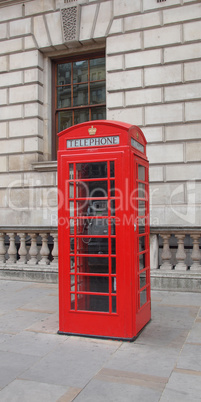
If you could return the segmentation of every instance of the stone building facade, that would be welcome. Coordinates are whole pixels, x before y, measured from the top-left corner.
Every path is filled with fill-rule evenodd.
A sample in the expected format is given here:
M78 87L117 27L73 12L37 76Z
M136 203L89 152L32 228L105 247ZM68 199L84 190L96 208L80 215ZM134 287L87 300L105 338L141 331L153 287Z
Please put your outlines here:
M56 239L57 213L57 193L56 162L52 154L53 124L52 114L54 114L52 99L53 81L52 64L57 60L74 56L104 52L106 63L106 118L139 125L148 140L148 156L150 163L150 191L151 255L151 267L156 287L167 277L171 288L177 287L181 278L190 280L188 286L198 289L198 278L201 272L199 246L201 219L201 33L201 1L195 0L0 0L0 161L1 275L8 275L9 269L13 271L31 269L56 273L57 257ZM55 241L53 255L50 265L47 244L50 234ZM38 234L42 245L39 265L36 251ZM28 234L30 239L28 265L26 243Z

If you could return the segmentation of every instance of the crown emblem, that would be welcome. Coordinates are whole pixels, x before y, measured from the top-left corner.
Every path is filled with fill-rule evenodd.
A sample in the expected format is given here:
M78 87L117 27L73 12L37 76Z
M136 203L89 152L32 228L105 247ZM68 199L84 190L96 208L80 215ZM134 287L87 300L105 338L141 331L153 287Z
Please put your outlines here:
M97 129L92 126L88 129L89 136L90 135L95 135L97 130Z

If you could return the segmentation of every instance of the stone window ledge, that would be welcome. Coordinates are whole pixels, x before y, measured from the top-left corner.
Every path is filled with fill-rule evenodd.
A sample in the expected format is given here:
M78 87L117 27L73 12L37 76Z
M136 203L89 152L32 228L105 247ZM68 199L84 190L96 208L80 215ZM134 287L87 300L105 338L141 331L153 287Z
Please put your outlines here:
M41 162L36 162L32 163L32 166L33 170L40 171L57 171L57 161L45 161Z

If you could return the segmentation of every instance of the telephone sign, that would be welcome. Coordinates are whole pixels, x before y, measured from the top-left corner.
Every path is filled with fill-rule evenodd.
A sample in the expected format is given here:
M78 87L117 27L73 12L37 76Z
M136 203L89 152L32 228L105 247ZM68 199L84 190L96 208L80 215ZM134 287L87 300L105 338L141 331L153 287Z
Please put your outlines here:
M84 123L71 127L59 133L58 172L59 205L58 216L59 256L59 333L127 340L134 340L141 330L149 321L151 317L150 286L149 241L149 200L148 161L146 155L146 140L139 127L120 122L99 120Z

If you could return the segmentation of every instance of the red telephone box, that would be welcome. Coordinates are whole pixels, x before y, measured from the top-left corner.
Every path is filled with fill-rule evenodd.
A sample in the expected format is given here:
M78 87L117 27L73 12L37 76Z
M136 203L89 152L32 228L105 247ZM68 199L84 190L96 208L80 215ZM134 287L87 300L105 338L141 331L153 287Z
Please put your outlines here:
M125 123L98 120L79 124L69 128L59 133L58 170L58 189L59 193L58 224L59 246L59 333L131 340L135 339L139 332L149 321L151 317L150 286L149 241L149 204L148 161L146 155L146 140L140 128Z

